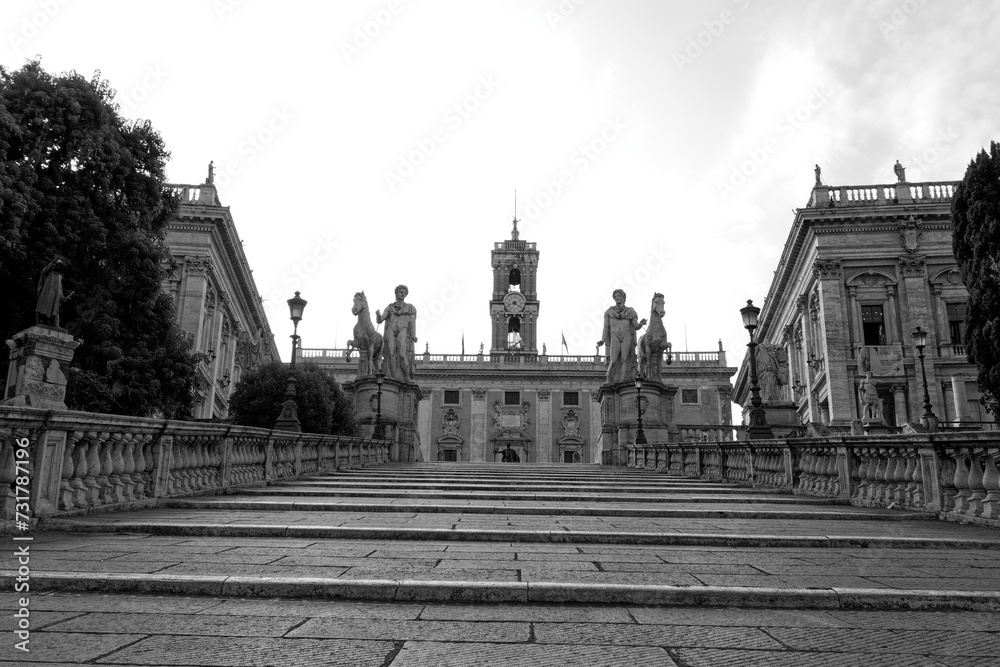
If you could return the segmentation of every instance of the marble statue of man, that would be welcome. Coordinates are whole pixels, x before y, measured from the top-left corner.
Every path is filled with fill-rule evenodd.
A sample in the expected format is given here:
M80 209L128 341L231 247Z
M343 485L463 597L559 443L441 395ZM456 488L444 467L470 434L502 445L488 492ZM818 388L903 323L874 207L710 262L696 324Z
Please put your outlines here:
M608 355L608 367L606 383L611 384L633 380L638 372L636 350L636 331L647 323L646 319L639 320L636 312L633 308L625 306L626 295L623 290L617 289L612 293L616 304L605 311L604 317L603 338L597 345L605 344Z
M57 255L42 271L38 282L36 308L36 324L50 324L55 327L60 327L60 316L59 312L62 302L73 293L64 294L62 286L62 274L66 266L66 261Z
M859 401L861 404L862 420L877 420L881 419L880 408L880 400L877 389L877 385L872 379L873 374L869 371L859 385Z
M385 312L376 310L376 323L385 322L383 351L385 372L386 376L401 382L412 383L414 370L414 346L418 339L415 334L416 322L416 307L403 302L409 291L405 285L398 285L395 290L396 300L387 306Z

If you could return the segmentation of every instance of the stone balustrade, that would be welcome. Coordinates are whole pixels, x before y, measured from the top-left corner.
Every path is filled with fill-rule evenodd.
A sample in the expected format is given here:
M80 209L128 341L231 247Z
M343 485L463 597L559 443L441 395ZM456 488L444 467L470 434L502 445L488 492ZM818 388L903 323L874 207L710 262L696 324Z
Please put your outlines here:
M0 410L0 500L5 524L14 519L17 503L24 503L23 489L30 489L30 517L155 506L160 498L224 493L238 487L266 485L270 482L323 472L377 465L391 461L413 461L412 447L398 443L341 436L296 433L238 426L224 423L203 423L2 406ZM18 471L15 461L27 461Z
M755 487L786 489L798 495L839 498L858 506L907 509L936 512L942 519L1000 527L1000 432L972 432L888 435L875 437L857 436L757 441L652 443L645 445L626 445L627 465L692 477L723 480Z

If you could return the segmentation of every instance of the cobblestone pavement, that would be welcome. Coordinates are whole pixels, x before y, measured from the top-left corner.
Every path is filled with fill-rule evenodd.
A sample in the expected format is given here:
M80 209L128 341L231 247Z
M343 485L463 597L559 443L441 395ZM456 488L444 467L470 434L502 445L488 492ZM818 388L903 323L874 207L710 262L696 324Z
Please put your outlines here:
M480 542L313 539L99 533L85 534L46 533L35 536L31 548L32 572L113 573L295 577L368 580L558 582L755 587L787 589L820 588L975 591L1000 591L1000 551L989 549L782 548Z
M581 466L505 467L421 465L340 473L217 497L172 498L149 510L48 518L30 542L30 592L12 594L18 566L11 557L0 559L0 607L7 644L0 650L0 665L310 665L389 666L564 665L785 666L902 665L976 667L1000 663L1000 530L942 522L925 513L855 507L835 498L811 498L640 471ZM30 624L30 654L16 649L14 629ZM31 615L13 616L23 606Z
M607 665L674 665L685 667L731 665L818 666L885 665L968 667L995 664L1000 651L1000 613L973 612L798 610L580 605L413 604L309 600L49 593L30 596L32 631L28 654L13 649L11 640L17 595L0 594L6 645L0 653L0 665L202 665L247 667L261 665L341 665L353 667Z

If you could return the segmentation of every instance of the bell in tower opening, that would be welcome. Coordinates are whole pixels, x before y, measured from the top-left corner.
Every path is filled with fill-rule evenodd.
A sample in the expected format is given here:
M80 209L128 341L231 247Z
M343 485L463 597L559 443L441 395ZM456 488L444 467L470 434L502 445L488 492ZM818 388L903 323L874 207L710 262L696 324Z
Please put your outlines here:
M539 253L535 243L520 239L515 217L510 239L494 243L491 260L494 273L493 293L490 302L490 310L493 327L491 353L517 354L521 356L532 356L538 354L536 338L539 304L536 290Z

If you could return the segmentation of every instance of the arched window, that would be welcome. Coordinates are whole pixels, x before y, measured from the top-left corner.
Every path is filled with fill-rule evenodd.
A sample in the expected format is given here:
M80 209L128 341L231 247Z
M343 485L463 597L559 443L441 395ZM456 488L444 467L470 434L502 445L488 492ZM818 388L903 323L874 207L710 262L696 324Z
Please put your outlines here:
M520 334L520 326L521 324L519 316L512 316L508 318L507 327L507 348L510 350L519 350L523 348L523 343Z
M509 284L508 291L521 292L521 271L517 268L512 268L509 274Z

